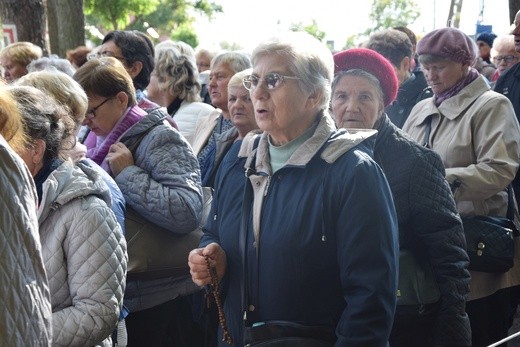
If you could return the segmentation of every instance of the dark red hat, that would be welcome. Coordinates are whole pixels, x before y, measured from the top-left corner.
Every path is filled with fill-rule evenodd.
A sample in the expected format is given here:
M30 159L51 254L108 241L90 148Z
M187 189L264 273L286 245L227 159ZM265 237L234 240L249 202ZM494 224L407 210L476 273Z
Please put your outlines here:
M333 55L335 66L334 74L336 74L341 71L345 71L355 69L361 69L373 75L379 80L384 97L384 101L385 107L391 104L396 99L398 88L398 81L396 73L393 66L388 60L378 53L372 50L364 48L354 48L343 51L337 53Z

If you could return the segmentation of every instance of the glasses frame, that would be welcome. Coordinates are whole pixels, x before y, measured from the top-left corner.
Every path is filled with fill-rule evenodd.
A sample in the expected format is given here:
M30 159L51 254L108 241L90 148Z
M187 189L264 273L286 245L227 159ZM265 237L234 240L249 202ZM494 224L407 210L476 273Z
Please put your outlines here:
M509 64L519 59L519 57L514 55L506 55L504 56L496 56L492 58L492 59L495 64L499 64L503 61L504 61L508 64Z
M271 91L277 89L283 85L286 79L293 80L300 80L301 78L294 76L281 75L281 74L275 72L266 74L263 78L253 75L248 75L243 78L242 83L245 88L250 91L254 91L260 85L264 85L267 90ZM279 81L271 88L269 84L265 83L266 79L273 78ZM256 86L253 84L256 79Z
M114 98L113 97L109 97L107 98L97 106L87 111L85 115L85 118L90 120L96 117L96 116L95 112L109 100Z

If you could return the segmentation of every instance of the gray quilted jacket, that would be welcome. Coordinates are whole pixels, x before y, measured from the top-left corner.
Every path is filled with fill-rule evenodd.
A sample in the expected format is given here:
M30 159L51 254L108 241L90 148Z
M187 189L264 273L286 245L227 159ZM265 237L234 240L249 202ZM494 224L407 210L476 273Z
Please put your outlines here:
M43 185L43 193L38 215L45 267L47 271L51 293L53 328L53 346L111 346L110 336L116 325L124 294L127 260L126 243L120 227L110 207L111 203L109 190L99 174L89 167L80 163L74 164L67 160L51 173Z
M50 293L43 262L41 245L39 239L36 212L37 197L35 187L29 172L23 162L9 147L0 134L0 286L0 346L20 347L31 346L50 346L52 335Z
M134 165L125 168L114 178L122 192L127 204L144 217L163 227L176 233L183 234L189 233L197 227L201 218L202 204L202 191L200 183L200 172L198 162L191 147L183 136L177 131L168 125L163 124L167 115L163 109L156 109L132 127L119 140L131 149L138 143L137 149L133 150ZM199 290L192 281L190 275L183 278L166 278L157 280L137 281L128 281L125 296L125 304L132 312L152 307L174 299L178 296Z

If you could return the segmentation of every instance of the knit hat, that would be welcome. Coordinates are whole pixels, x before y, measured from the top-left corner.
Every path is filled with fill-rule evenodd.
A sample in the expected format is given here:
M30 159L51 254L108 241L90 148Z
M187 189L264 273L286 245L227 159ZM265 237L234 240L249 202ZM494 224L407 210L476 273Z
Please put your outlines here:
M354 48L343 51L337 53L333 55L335 66L335 74L341 71L346 71L354 69L361 69L373 75L379 80L382 91L383 91L385 107L391 104L396 99L398 88L398 81L396 73L391 63L379 53L370 49L362 48Z
M477 49L475 44L471 38L460 30L455 28L447 27L446 28L438 29L432 31L425 35L417 44L417 54L422 55L427 54L439 56L446 59L466 65L472 65L477 57Z
M491 47L493 47L493 43L495 38L497 37L496 35L492 33L484 32L485 33L481 33L476 37L476 41L482 41L486 43Z

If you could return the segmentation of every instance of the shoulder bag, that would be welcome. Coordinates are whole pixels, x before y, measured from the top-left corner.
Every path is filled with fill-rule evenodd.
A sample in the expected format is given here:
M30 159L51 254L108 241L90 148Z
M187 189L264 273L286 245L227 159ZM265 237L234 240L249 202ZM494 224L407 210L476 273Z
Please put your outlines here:
M134 209L127 205L125 216L128 261L127 278L131 280L144 280L168 277L176 277L189 275L188 258L189 252L198 246L202 232L202 225L206 220L210 212L212 199L212 188L203 186L203 207L201 223L198 228L187 234L178 234L157 225L138 214ZM153 126L146 131L140 134L137 140L130 145L129 149L135 156L135 151L143 139L155 126Z
M514 204L511 184L507 188L508 194L508 208L506 217L488 216L461 217L467 246L467 252L470 259L469 269L473 271L496 273L502 273L506 272L514 266L514 237L520 235L514 223ZM429 138L431 131L431 116L426 120L425 147L429 142ZM461 185L460 181L456 180L450 184L453 193Z

